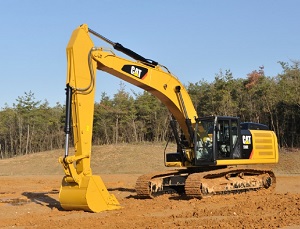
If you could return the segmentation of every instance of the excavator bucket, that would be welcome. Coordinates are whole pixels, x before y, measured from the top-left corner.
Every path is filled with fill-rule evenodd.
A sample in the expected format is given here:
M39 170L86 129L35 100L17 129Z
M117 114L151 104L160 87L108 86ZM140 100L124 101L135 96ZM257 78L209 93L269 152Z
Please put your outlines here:
M109 193L104 184L100 176L96 176L92 175L93 176L86 176L82 177L80 184L70 181L68 181L69 177L65 176L62 181L62 183L59 196L59 200L61 205L63 209L68 210L81 210L93 212L99 212L109 210L114 210L122 208L119 203L113 194L109 194Z

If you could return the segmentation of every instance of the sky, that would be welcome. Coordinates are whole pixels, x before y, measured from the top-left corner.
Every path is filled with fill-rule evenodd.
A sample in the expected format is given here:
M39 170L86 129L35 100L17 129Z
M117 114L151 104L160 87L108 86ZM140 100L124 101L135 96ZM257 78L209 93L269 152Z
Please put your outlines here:
M83 1L57 0L47 1L25 0L2 0L0 4L1 37L0 48L0 72L1 84L0 109L6 107L12 107L18 98L29 92L34 93L35 101L48 102L51 107L65 102L66 66L66 46L74 29L82 24L86 24L95 31L113 41L119 43L145 57L154 60L167 67L185 85L202 81L213 82L216 75L221 71L230 70L235 78L247 78L247 74L264 66L266 76L275 76L283 72L278 61L290 62L300 60L300 0L254 0L250 1L242 0L213 0L209 1L195 0L153 0L149 1L127 0L95 0ZM97 71L97 80L95 101L99 101L103 91L112 98L120 88L121 80L111 75ZM126 91L142 92L140 88L124 83ZM110 47L109 45L91 35L96 46Z

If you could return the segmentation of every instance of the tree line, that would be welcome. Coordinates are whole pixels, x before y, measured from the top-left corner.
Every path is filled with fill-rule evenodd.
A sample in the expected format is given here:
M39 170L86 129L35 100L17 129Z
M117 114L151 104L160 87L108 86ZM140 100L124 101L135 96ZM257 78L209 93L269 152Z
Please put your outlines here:
M292 61L291 63L279 62L282 68L282 72L276 76L269 77L265 75L263 66L251 72L244 78L234 78L230 70L221 71L217 74L212 82L201 80L195 83L189 83L186 87L197 111L199 117L214 115L237 116L243 121L249 121L263 123L276 132L280 147L300 147L300 76L299 61ZM141 142L147 141L156 142L166 141L170 137L169 122L169 114L167 108L156 98L147 92L131 94L125 90L125 85L121 84L117 93L111 99L104 91L101 95L100 101L95 102L93 137L93 144L109 144ZM53 107L49 106L48 102L35 101L34 93L30 91L18 97L12 107L6 105L0 112L0 158L5 158L37 152L55 149L64 148L64 126L65 106L58 103Z

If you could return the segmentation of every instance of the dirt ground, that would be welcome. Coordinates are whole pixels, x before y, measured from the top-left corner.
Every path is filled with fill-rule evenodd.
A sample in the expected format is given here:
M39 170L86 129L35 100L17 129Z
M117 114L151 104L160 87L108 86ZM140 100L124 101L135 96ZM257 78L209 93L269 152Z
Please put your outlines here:
M98 146L93 148L92 161L93 174L101 176L109 191L116 196L123 209L98 213L92 213L80 211L66 211L61 208L58 197L63 171L57 157L64 155L62 150L52 151L34 154L8 159L0 160L0 228L119 228L250 228L278 228L291 229L300 228L300 150L281 150L279 164L270 166L277 176L277 185L273 192L268 190L221 196L208 197L201 200L180 198L176 196L165 196L154 199L137 199L134 188L135 182L138 176L145 173L166 169L163 165L163 157L164 145L152 144Z

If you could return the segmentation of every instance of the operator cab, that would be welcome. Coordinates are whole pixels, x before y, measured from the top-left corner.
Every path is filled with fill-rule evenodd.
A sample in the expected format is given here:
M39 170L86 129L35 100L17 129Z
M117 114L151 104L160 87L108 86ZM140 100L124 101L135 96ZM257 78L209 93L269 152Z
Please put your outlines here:
M201 165L206 165L215 164L216 160L232 159L236 159L241 158L241 139L240 122L238 117L216 116L206 117L197 119L194 136L194 144L195 160L194 164L198 166Z
M252 132L262 131L259 136L256 136L256 139L262 138L256 142L268 141L272 143L272 139L266 139L266 137L270 137L271 135L266 133L270 131L267 126L262 124L249 122L247 123L240 123L240 119L237 117L221 116L211 116L209 117L197 118L192 131L190 135L194 137L189 141L182 136L175 138L177 143L177 153L167 153L165 159L165 165L169 167L197 166L214 166L218 164L235 164L234 160L243 159L248 159L252 157L253 149L254 144L252 140ZM173 128L174 135L176 136L176 128Z

